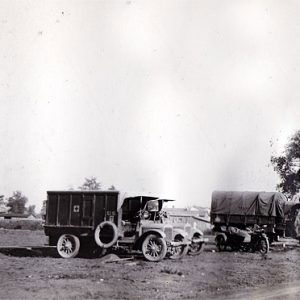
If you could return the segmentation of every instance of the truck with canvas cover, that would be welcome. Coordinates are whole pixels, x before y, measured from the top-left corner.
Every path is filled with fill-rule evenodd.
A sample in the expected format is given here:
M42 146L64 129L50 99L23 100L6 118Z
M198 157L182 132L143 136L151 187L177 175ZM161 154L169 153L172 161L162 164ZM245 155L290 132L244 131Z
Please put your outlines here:
M211 223L215 225L220 224L225 224L245 225L247 226L256 224L259 225L269 225L281 228L284 223L285 216L284 209L287 202L286 198L282 193L274 192L249 192L227 191L214 191L212 195L211 210Z
M277 192L248 192L226 191L216 191L212 193L211 214L211 222L215 227L219 227L223 225L231 225L239 228L243 228L246 226L253 226L254 224L265 227L265 231L268 235L270 240L271 241L282 235L300 240L300 203L298 202L288 201L284 194Z
M45 233L49 238L49 245L56 246L60 257L69 258L77 256L80 250L84 252L102 252L107 249L121 248L140 251L147 260L152 261L158 261L163 259L167 254L172 258L180 258L187 253L190 242L185 231L174 228L170 225L162 222L161 210L164 202L171 201L164 199L159 199L159 197L122 195L117 191L49 191L47 201L46 210Z
M230 233L223 235L223 239L217 233L217 237L222 240L233 237L233 233L237 236L248 236L247 230L249 231L251 236L263 234L261 232L266 233L270 241L277 240L279 235L283 235L284 233L286 223L285 210L287 199L283 194L275 192L249 192L227 191L216 191L212 193L211 212L211 222L214 226L214 231L218 233L223 232L228 232L228 227Z

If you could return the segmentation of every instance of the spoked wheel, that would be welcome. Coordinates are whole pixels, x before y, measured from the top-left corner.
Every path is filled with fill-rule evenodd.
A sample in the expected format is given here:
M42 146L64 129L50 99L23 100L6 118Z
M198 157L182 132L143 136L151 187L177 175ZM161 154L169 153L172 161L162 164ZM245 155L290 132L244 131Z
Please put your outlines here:
M60 256L64 258L71 258L76 257L79 251L80 245L80 243L79 238L73 235L69 234L65 234L59 237L57 244L57 249Z
M193 242L193 238L189 247L189 255L190 255L194 256L199 254L203 251L204 245L204 243L202 242L196 242L198 243ZM200 238L200 236L198 233L196 236L196 234L192 237L195 238Z
M258 249L261 254L267 254L269 251L269 243L268 239L264 238L260 239L258 247L260 248Z
M142 247L142 253L146 260L155 262L160 261L164 258L167 252L167 246L165 240L156 235L152 234L149 234L145 239L143 242Z
M172 252L170 256L171 259L180 259L184 257L187 253L189 249L189 246L187 245L180 245L182 246L173 247ZM184 238L181 236L177 237L175 237L174 241L177 242L182 242Z
M220 235L216 237L217 247L220 252L223 251L227 250L226 249L226 242L223 236L221 235Z

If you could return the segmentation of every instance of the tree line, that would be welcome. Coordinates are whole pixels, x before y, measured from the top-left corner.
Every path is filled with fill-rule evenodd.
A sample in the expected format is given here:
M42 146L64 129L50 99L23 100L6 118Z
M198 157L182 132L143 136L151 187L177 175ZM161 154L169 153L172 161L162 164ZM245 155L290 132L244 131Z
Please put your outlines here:
M280 180L277 186L277 190L285 194L290 199L291 199L298 194L299 197L300 185L300 129L291 136L285 146L285 150L281 155L277 156L271 156L271 162L273 166L275 171L278 173Z
M2 207L6 212L8 209L8 212L18 214L25 214L25 213L29 214L36 215L35 209L35 205L32 205L26 206L28 199L25 195L23 195L21 191L18 190L13 192L11 196L5 200L4 195L0 195L0 208Z

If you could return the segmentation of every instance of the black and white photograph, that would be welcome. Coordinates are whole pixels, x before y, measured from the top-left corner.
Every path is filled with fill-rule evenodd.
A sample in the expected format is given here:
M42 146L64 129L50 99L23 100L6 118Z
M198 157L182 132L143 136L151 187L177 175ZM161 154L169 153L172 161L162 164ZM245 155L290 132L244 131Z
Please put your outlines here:
M129 300L168 299L208 299L229 300L300 299L300 1L290 0L0 0L0 299L73 299L124 299Z

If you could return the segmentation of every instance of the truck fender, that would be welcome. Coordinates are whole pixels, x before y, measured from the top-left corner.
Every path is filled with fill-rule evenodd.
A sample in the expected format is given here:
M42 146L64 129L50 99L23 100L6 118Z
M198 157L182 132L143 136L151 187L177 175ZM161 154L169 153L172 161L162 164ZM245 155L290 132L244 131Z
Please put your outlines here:
M204 235L202 231L198 229L196 229L193 231L193 235L197 234L201 236L203 236Z
M104 221L98 225L94 233L94 237L96 244L102 248L109 248L114 245L117 241L118 237L118 230L116 225L112 222L108 221ZM111 232L111 236L109 236L110 241L109 242L105 242L102 240L101 239L101 229L102 231L104 227L111 228L109 229Z
M174 230L174 238L179 235L180 236L183 238L183 242L185 240L187 240L188 236L187 232L182 229L177 228L175 229Z
M198 229L194 229L191 234L191 238L192 240L195 236L199 236L197 237L202 236L204 235L202 231Z

